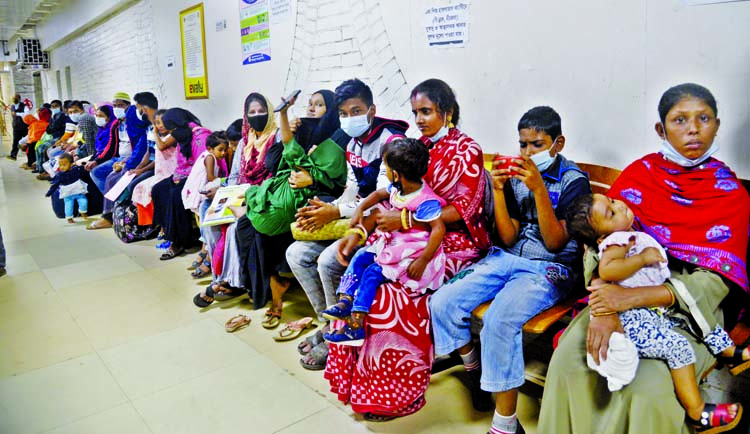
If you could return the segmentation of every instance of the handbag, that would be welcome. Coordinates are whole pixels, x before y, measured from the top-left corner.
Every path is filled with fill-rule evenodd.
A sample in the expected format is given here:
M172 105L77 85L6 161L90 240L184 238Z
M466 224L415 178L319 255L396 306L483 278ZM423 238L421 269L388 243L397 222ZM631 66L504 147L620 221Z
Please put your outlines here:
M351 218L341 218L332 221L326 224L320 229L313 231L303 231L299 229L296 222L291 224L291 231L295 240L302 241L312 241L335 240L343 238L350 227L351 223Z

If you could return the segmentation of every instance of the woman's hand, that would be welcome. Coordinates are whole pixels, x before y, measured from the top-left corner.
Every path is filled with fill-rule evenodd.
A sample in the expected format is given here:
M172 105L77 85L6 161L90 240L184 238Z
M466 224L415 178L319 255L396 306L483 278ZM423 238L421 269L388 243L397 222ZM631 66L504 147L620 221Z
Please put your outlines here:
M313 180L308 171L304 169L298 167L297 170L292 172L288 180L291 187L295 189L304 188L309 186L313 184Z
M94 161L88 161L90 162L86 163L85 168L88 171L90 171L94 169L97 165L98 164Z
M401 217L401 212L393 210L389 211L382 211L376 219L376 228L384 232L392 232L401 230L403 227Z
M344 266L349 266L349 261L356 250L361 238L358 234L351 234L342 239L342 240L337 251L337 259L340 264Z
M428 264L428 260L420 256L416 259L412 261L409 265L407 269L407 276L411 279L416 281L420 280Z
M313 231L322 227L329 222L340 218L340 212L337 206L324 202L316 197L308 201L309 205L299 209L296 215L297 223L300 230L305 231Z
M293 106L297 99L296 95L288 100L286 98L282 97L282 104L287 104L279 111L282 113L286 113L291 106Z
M208 199L212 200L214 197L218 189L219 188L214 187L214 188L207 189L205 195ZM244 199L244 195L243 195L240 197Z
M627 289L615 284L608 283L600 279L593 279L591 285L587 288L591 293L589 296L589 304L592 315L603 315L625 311L633 307L629 302L630 298L638 289Z
M246 214L246 207L244 206L229 206L228 208L231 210L235 217L239 219L240 218Z
M600 363L600 357L606 361L610 337L613 332L623 332L619 317L615 314L603 316L592 317L589 324L587 339L586 344L588 353L592 355L597 365Z
M516 168L513 176L522 181L526 185L528 189L535 193L540 193L547 194L545 186L540 173L535 163L527 156L522 156L521 158L517 158L513 160L516 163L521 167Z
M124 163L118 162L117 162L112 165L112 168L114 172L118 172L122 170L124 166Z
M296 133L297 128L301 125L302 122L301 119L297 118L290 122L290 129L293 134Z

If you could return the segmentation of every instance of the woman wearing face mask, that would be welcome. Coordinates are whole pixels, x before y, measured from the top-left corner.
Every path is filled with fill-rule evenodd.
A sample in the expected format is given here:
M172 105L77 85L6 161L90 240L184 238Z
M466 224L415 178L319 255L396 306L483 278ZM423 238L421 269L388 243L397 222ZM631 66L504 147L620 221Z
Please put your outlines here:
M688 82L671 88L662 95L658 108L660 120L655 129L662 142L660 151L645 156L625 168L609 191L608 196L625 202L634 213L636 228L653 236L667 251L671 276L663 285L627 289L594 278L590 287L589 308L576 317L563 335L549 365L539 421L539 432L571 433L586 432L624 433L628 432L679 433L728 431L741 415L725 408L682 408L675 395L668 365L662 360L640 359L635 379L626 387L614 393L608 391L606 379L586 366L587 352L596 360L606 357L610 334L622 330L617 313L634 308L671 308L690 320L673 329L687 338L695 353L695 376L699 381L717 361L700 339L725 321L734 324L749 289L745 262L748 239L747 225L750 218L750 198L740 181L727 165L713 157L718 148L714 143L719 126L716 102L709 89ZM718 357L720 363L733 367L748 361L746 347L738 347L733 357ZM590 281L598 264L597 253L588 252L584 261L586 282Z
M95 143L95 154L85 166L86 170L90 171L98 165L106 162L110 160L116 155L118 148L118 136L119 120L114 116L112 106L107 104L99 105L95 118L95 122L99 129Z
M177 165L173 176L158 183L152 188L152 198L154 206L154 213L153 222L161 226L164 230L164 239L172 243L166 252L161 256L159 260L168 260L183 253L186 245L193 240L192 233L193 212L184 208L181 194L187 178L197 157L205 150L205 140L211 134L210 130L202 127L198 118L190 112L181 108L173 108L166 111L161 119L164 126L176 140L178 145L177 158Z
M414 413L425 405L424 393L429 382L433 355L426 287L417 291L411 290L396 282L380 285L369 315L370 321L366 326L366 342L361 349L331 344L326 370L326 377L340 400L351 403L353 411L365 413L366 420L384 421ZM447 202L441 217L447 226L443 242L446 258L446 281L479 259L490 247L490 213L492 209L491 183L483 167L483 152L475 141L455 127L459 120L459 107L453 91L447 83L437 79L429 79L416 86L411 92L411 104L417 126L430 153L428 172L424 179L434 192ZM403 229L403 222L399 212L384 212L378 220L378 229L389 232ZM380 391L387 389L399 391L389 397ZM390 360L386 365L377 361ZM346 257L352 252L342 252ZM378 342L368 346L368 341Z

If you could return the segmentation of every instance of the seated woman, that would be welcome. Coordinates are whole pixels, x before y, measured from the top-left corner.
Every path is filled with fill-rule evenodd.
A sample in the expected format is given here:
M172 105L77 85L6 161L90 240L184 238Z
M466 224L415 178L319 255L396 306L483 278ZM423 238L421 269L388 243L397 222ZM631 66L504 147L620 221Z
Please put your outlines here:
M293 98L280 112L281 135L283 142L283 151L278 170L274 176L259 186L251 186L246 193L246 214L237 221L237 237L242 269L246 274L246 289L252 298L256 309L263 307L271 296L273 305L267 311L262 325L266 328L275 328L280 323L282 307L282 296L291 283L290 279L280 276L282 272L291 273L285 260L286 248L293 243L289 225L295 221L295 214L308 200L316 196L337 197L342 193L346 184L347 168L345 153L330 137L339 127L334 123L330 123L330 129L316 136L302 137L299 133L296 139L291 131L287 111L294 102ZM326 122L325 116L320 122Z
M617 313L636 308L671 307L686 318L684 324L692 330L674 329L688 340L696 355L695 374L698 381L716 361L700 340L726 320L733 321L739 311L727 312L729 306L742 306L737 301L748 289L745 258L748 240L747 224L750 219L750 198L734 173L722 162L712 157L718 149L713 143L719 126L716 102L710 91L696 84L683 84L671 88L663 94L659 103L660 122L656 124L656 132L663 141L661 152L647 155L626 168L609 191L608 196L623 200L635 214L635 228L652 236L667 249L671 277L665 284L629 289L595 279L588 308L575 318L562 337L549 366L539 422L539 431L561 433L597 432L620 433L629 432L690 433L695 426L698 432L724 432L740 414L731 414L731 409L701 409L697 412L691 411L688 417L700 416L700 420L690 423L674 392L672 379L666 361L654 359L641 359L634 381L615 394L609 392L606 379L587 367L585 355L590 354L598 365L601 357L606 357L610 335L622 329ZM731 367L739 365L748 359L744 347L738 347L733 356L723 359ZM596 255L587 254L585 264L587 283L597 266Z
M429 382L433 356L428 299L432 291L414 290L395 282L382 285L370 310L364 346L360 348L331 344L325 375L340 401L351 403L353 411L364 413L367 420L382 421L411 414L421 409L425 403L424 393ZM480 258L490 248L489 215L492 210L491 183L483 167L483 152L475 141L453 126L459 121L459 106L449 85L439 79L430 79L416 86L411 93L411 102L416 124L423 135L421 139L429 149L430 160L427 174L424 179L434 192L448 203L440 214L447 228L443 243L446 258L445 279L449 279ZM401 212L382 212L377 227L382 231L402 230Z
M274 116L270 115L273 111L273 105L261 94L253 92L246 97L244 103L241 138L234 153L230 174L222 184L223 186L243 184L258 185L272 176L277 170L281 156L281 136L277 132L277 127ZM203 308L211 304L216 296L223 300L246 293L239 288L244 288L244 284L236 238L237 222L227 225L213 226L204 231L207 248L206 254L211 256L214 278L212 283L203 291L195 296L193 301L196 306ZM207 196L212 198L217 189L212 189ZM194 262L203 261L203 256Z
M166 111L162 116L162 121L164 126L176 140L178 144L177 163L174 175L157 183L152 190L152 197L154 205L154 223L158 224L164 229L164 239L172 243L166 252L161 255L160 260L169 260L183 253L185 247L193 240L192 231L193 213L185 208L182 201L182 192L193 165L198 157L205 149L206 138L211 134L210 130L202 127L199 119L189 111L181 108L173 108Z

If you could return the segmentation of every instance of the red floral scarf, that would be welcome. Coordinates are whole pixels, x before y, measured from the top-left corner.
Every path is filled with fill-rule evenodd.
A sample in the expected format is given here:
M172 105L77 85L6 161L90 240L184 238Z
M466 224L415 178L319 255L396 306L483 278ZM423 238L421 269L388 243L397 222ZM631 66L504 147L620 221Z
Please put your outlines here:
M481 250L486 250L490 249L489 223L486 218L485 190L486 182L482 149L475 141L457 129L452 128L446 136L433 145L426 137L421 139L430 147L430 157L428 173L425 179L434 192L456 208L468 228L472 240L477 248Z
M750 196L736 176L724 163L713 158L698 166L691 168L685 168L667 160L660 154L654 152L634 162L623 171L607 194L611 197L623 199L631 208L636 216L636 228L650 234L666 248L669 255L677 259L716 271L748 291L748 281L746 269L746 258L750 217Z

